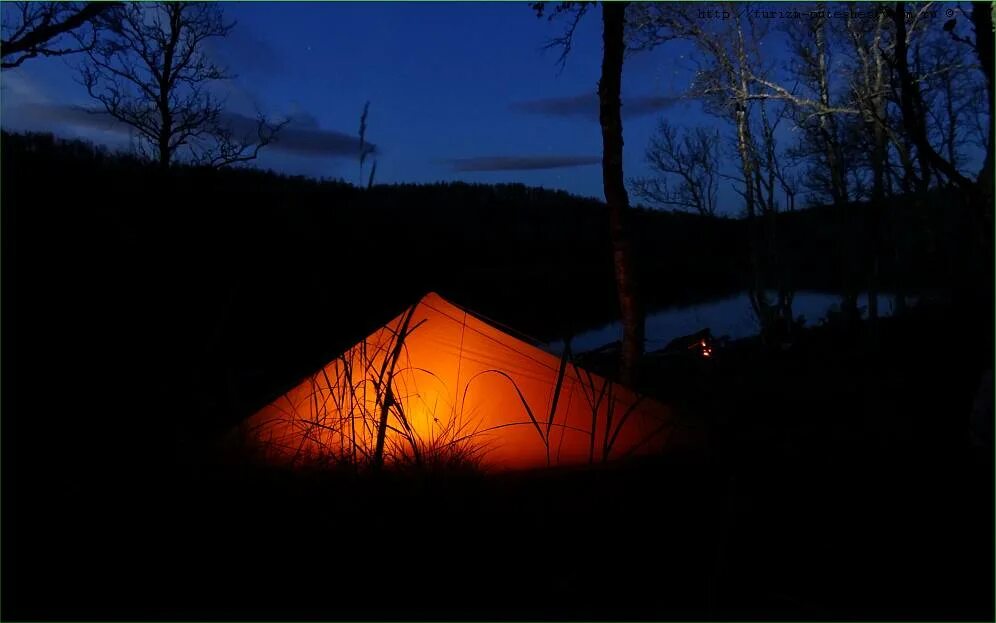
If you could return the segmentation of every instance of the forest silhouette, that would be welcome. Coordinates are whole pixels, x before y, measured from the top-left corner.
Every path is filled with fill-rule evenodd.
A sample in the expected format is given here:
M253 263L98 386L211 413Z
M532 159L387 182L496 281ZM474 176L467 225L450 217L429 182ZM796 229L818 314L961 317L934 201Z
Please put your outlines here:
M3 315L3 619L224 619L993 620L993 194L994 124L992 4L947 4L943 17L931 3L880 3L865 13L819 2L783 21L757 6L694 7L680 3L529 3L522 19L545 18L561 33L546 43L563 69L593 20L600 29L598 79L585 94L507 103L476 123L499 128L506 113L598 119L602 153L522 153L512 133L478 153L447 154L453 178L549 179L580 189L592 167L555 179L536 172L600 164L601 200L523 184L409 183L389 151L391 122L365 97L356 137L323 127L311 113L279 117L230 109L221 95L234 76L216 53L237 26L222 3L5 3L0 51L10 105L0 140ZM667 327L649 340L647 314L733 302L752 328L730 337L723 326ZM357 184L254 169L259 154L281 151L270 163L285 157L350 158ZM659 70L688 83L647 97L622 92L635 56L656 51ZM29 72L56 57L81 90L39 100ZM661 113L639 167L624 158L624 123L647 112ZM129 151L25 129L38 121L83 136L129 136ZM836 303L810 318L799 312L808 294ZM386 73L351 49L373 86ZM553 150L567 137L552 120L542 140ZM602 332L601 344L581 346L573 338ZM306 84L273 96L307 99ZM93 107L69 106L78 94Z

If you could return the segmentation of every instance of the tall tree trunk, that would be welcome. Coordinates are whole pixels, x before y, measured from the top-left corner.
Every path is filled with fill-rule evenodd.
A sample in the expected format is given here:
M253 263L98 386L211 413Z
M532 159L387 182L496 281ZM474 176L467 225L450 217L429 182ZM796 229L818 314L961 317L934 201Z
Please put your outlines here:
M771 315L765 292L767 284L765 277L767 265L763 260L764 234L763 211L758 209L759 199L755 183L757 164L752 153L751 145L753 140L749 133L749 124L745 102L738 101L735 111L735 120L737 131L737 147L744 183L744 197L748 227L749 245L749 259L751 282L749 298L760 325L762 338L767 342L771 326Z
M620 368L620 380L627 385L633 385L637 379L637 367L643 351L644 333L644 314L640 304L632 252L626 225L628 198L623 175L623 135L621 115L621 85L624 51L625 2L604 2L603 7L603 59L598 89L600 105L600 120L603 143L603 156L602 161L604 193L609 213L614 269L623 328Z
M168 96L164 90L164 94L160 99L158 104L160 108L160 121L161 125L159 129L156 146L158 154L158 162L160 169L165 171L169 167L171 158L170 147L170 139L172 132L172 116L169 107Z
M994 118L994 106L996 102L993 83L994 39L992 4L988 2L974 2L971 17L975 32L976 43L975 47L982 71L986 79L988 112L988 137L983 165L978 176L978 183L980 194L979 201L981 252L982 258L991 258L993 224L994 182L994 150L996 150L996 118Z
M895 28L895 65L900 85L900 108L904 128L917 149L921 167L921 186L924 191L929 183L930 172L935 170L941 173L960 189L970 194L976 191L974 183L959 173L955 167L936 152L928 140L923 111L923 100L918 83L910 71L908 57L907 28L905 18L905 2L896 2L892 15Z
M748 113L748 60L744 41L742 24L738 20L736 24L735 57L731 63L734 67L731 82L734 87L734 121L736 129L736 143L740 164L740 171L744 180L744 198L749 240L749 261L751 280L748 290L751 304L760 325L762 340L767 343L771 333L773 314L764 289L769 285L766 276L770 268L764 258L765 240L764 207L757 178L760 165L755 151Z
M830 194L838 221L839 233L837 252L837 260L841 275L841 309L847 328L853 327L859 315L857 309L858 288L854 282L854 258L856 251L853 228L849 216L845 163L841 150L839 128L834 115L819 115L817 119L819 135L830 179ZM816 59L815 75L819 101L823 108L831 108L830 67L828 56L828 43L826 35L827 19L821 18L813 27Z
M884 241L884 222L886 189L888 161L888 140L884 129L880 123L873 122L866 126L873 139L873 145L871 161L873 176L871 211L871 268L869 276L868 313L873 339L877 341L879 312L878 297L881 284L881 269ZM883 83L885 77L882 54L876 45L872 52L874 61L873 78L870 83L874 96L871 101L875 119L884 119L886 115L884 99L881 94ZM879 28L883 24L880 17Z
M983 167L979 176L979 181L982 191L988 199L987 204L991 209L992 203L994 156L994 134L996 134L996 119L994 119L994 102L995 102L993 81L994 35L993 29L992 6L991 2L974 2L971 17L975 32L976 42L976 50L982 71L986 79L989 120L987 147Z
M180 3L167 5L167 12L169 20L168 33L169 38L163 48L163 54L161 74L158 78L159 96L158 105L161 118L158 146L160 167L165 170L169 167L172 154L170 148L170 144L173 134L174 111L171 105L170 96L174 86L174 61L183 28L182 24L184 5Z
M168 169L170 162L170 156L168 143L168 139L164 140L160 138L158 145L158 158L160 169Z
M166 81L169 77L170 67L167 65L164 71L164 78L160 83L160 97L157 103L160 115L160 126L157 139L158 162L161 169L165 170L169 167L171 158L170 143L173 127L173 116L170 108L168 84Z
M869 124L867 128L873 137L873 147L871 160L873 175L873 181L870 210L871 228L871 265L869 273L868 290L868 316L873 335L877 338L877 323L879 314L878 305L878 295L880 284L881 261L883 241L884 202L885 198L884 186L886 161L886 149L884 132L878 124ZM880 112L881 108L876 100L876 113Z

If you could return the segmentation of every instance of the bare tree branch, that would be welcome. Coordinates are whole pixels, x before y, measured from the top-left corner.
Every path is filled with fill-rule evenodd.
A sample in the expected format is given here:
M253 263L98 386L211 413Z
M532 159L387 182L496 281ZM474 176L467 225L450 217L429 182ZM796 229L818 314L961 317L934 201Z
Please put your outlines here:
M127 3L104 16L105 36L86 51L87 59L80 69L80 81L109 115L137 130L139 136L156 154L161 166L167 167L180 152L196 163L220 166L253 160L262 148L271 142L287 122L273 124L260 116L254 136L240 135L223 121L223 105L205 89L205 84L233 77L206 56L204 45L208 40L227 36L236 24L224 20L220 5L200 2Z
M289 119L274 122L268 121L264 115L258 114L256 122L256 131L254 135L237 136L233 130L226 128L218 128L212 136L213 146L205 147L195 163L202 164L217 168L250 161L256 159L260 151L266 146L277 140L279 132L289 123Z
M543 50L560 49L560 54L557 61L558 68L562 71L566 65L567 59L573 47L575 32L581 20L593 4L589 2L565 1L557 3L553 11L548 17L551 21L563 15L567 15L570 20L563 33L547 42L543 47ZM548 2L535 2L530 5L539 17L543 16Z
M109 10L122 6L119 2L19 2L10 4L10 13L4 17L10 18L13 23L4 25L3 37L0 41L0 54L3 58L0 67L7 69L18 67L26 60L40 56L48 57L61 56L87 51L96 44L98 27L97 18ZM76 45L59 45L61 37L74 33ZM78 32L89 24L90 33L82 35Z
M913 80L908 58L908 44L909 38L905 18L905 2L897 2L893 11L893 22L896 32L896 41L894 57L894 67L898 75L900 86L900 97L903 125L916 146L918 151L929 165L939 171L961 189L973 190L973 182L958 172L952 163L940 156L929 142L925 125L923 112L920 108L923 102L918 84Z
M630 185L636 195L658 205L668 205L694 211L704 215L715 215L717 207L717 195L719 175L719 134L703 128L696 128L679 139L678 130L663 119L646 152L646 161L659 176L654 178L642 178L631 180ZM669 180L677 180L676 188L670 188Z

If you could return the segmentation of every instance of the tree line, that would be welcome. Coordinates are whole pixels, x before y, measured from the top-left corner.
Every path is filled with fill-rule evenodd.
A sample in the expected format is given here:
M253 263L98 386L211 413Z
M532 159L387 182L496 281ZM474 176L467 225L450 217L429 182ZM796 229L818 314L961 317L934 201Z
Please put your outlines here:
M4 69L12 69L35 57L82 55L77 78L98 105L92 112L105 114L127 127L135 138L134 147L141 155L156 160L164 169L179 158L196 164L217 167L253 161L265 146L271 143L288 121L270 119L258 112L254 129L235 128L226 118L222 101L210 91L212 84L235 76L208 55L205 43L229 35L236 23L225 19L221 5L209 2L16 2L5 7L3 37L0 46Z
M975 217L980 259L992 250L993 86L993 23L990 3L950 4L940 25L935 3L811 3L792 19L775 21L751 3L721 3L705 18L697 4L612 2L601 4L603 57L598 89L603 146L602 169L613 274L624 331L620 371L624 382L631 382L643 347L644 298L633 252L630 193L654 205L715 215L720 184L735 188L747 226L752 305L763 326L777 332L791 327L796 270L787 260L777 214L795 209L797 197L833 206L842 237L833 252L842 278L842 307L856 320L858 292L868 289L872 322L878 317L874 293L881 287L883 258L899 252L884 245L903 236L887 231L883 205L898 197L923 204L931 192L950 187ZM204 53L204 42L226 36L235 24L225 20L219 4L165 2L161 3L9 3L0 48L5 69L39 56L83 55L79 78L104 113L133 128L143 153L165 168L178 159L216 167L250 161L277 136L284 124L259 116L254 132L237 133L225 124L222 106L205 85L231 76ZM627 180L622 159L621 86L625 56L670 46L678 40L692 46L695 70L683 94L723 123L716 128L685 128L665 117L645 156L656 176ZM569 55L579 21L596 5L588 2L534 3L535 12L569 20L566 29L550 44ZM870 234L859 243L847 221L855 216L851 205L865 203ZM361 142L366 130L366 109L360 123ZM366 153L360 153L361 178Z
M752 305L767 334L792 328L793 267L785 262L776 215L795 209L797 196L834 206L842 236L836 254L843 282L842 305L846 316L856 321L858 291L869 290L871 324L878 316L875 294L880 285L885 239L899 237L884 231L883 206L893 197L923 203L928 193L941 188L955 188L957 200L967 203L976 221L980 262L991 253L993 162L993 19L991 2L950 4L940 25L936 3L809 3L789 19L776 20L754 3L722 2L703 13L701 6L684 3L603 3L603 66L599 86L604 154L603 180L614 238L616 279L624 330L621 364L624 377L632 377L642 349L642 312L623 219L628 203L621 159L622 129L618 109L624 55L666 48L679 41L692 46L695 68L683 94L722 123L718 129L682 128L665 116L645 156L655 176L627 181L633 194L653 204L714 214L719 183L730 183L741 199L739 208L749 225ZM563 34L549 43L562 50L561 62L571 50L578 23L595 4L586 2L534 3L537 14L568 19ZM848 223L854 202L867 202L870 235L862 242L869 246L865 266L850 265L859 254ZM981 166L970 159L972 148L983 155ZM783 141L787 129L795 139Z

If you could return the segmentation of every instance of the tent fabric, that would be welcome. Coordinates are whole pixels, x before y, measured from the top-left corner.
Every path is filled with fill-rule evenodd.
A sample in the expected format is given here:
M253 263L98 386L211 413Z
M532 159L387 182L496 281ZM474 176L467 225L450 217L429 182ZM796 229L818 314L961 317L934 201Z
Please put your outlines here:
M670 427L668 408L508 334L431 292L410 308L248 419L243 431L270 461L300 463L360 463L375 459L381 422L386 422L380 455L385 463L469 457L486 467L511 469L598 462L627 455L661 450Z

